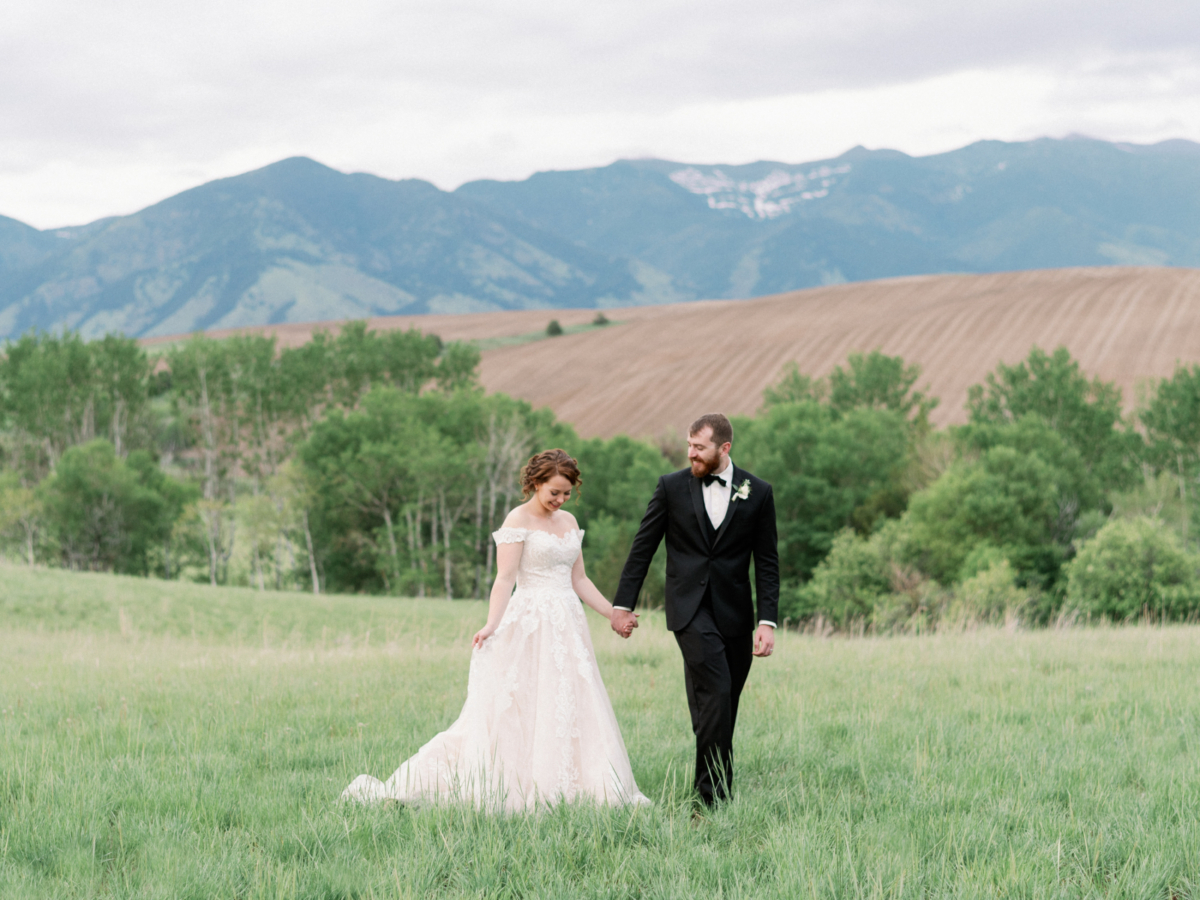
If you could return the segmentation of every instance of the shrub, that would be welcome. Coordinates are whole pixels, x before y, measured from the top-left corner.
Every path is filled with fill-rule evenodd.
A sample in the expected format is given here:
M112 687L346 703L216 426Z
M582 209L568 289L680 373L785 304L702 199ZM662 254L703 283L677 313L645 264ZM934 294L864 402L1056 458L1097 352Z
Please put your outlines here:
M546 333L549 336L561 336L564 332L562 327L557 319L553 319L547 324Z
M869 621L878 598L890 590L887 568L877 544L861 539L850 529L845 529L834 538L829 554L817 567L811 580L802 588L793 591L783 598L781 617L800 619L808 618L820 614L837 627L844 628L856 620Z
M600 327L610 324L610 320L605 316L603 312L597 312L597 313L593 320L592 325Z
M1008 560L1000 558L993 561L957 586L948 604L943 619L948 624L964 625L975 622L1003 622L1011 615L1019 614L1030 602L1030 593L1016 586L1016 574Z
M1176 535L1157 521L1143 517L1108 522L1080 551L1078 555L1067 567L1067 602L1082 612L1125 621L1145 612L1168 619L1182 619L1200 610L1200 559L1184 549Z

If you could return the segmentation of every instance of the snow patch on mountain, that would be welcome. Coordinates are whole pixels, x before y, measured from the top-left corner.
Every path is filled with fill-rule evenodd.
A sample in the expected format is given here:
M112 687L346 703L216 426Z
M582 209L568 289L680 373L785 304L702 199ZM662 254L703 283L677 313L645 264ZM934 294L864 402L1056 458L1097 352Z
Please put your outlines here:
M791 212L794 207L802 203L826 197L839 178L851 170L850 164L835 166L818 166L807 172L792 172L776 169L762 179L755 181L737 181L718 168L706 172L694 167L684 168L669 175L671 180L691 193L706 196L709 207L716 210L736 210L753 219L772 219Z

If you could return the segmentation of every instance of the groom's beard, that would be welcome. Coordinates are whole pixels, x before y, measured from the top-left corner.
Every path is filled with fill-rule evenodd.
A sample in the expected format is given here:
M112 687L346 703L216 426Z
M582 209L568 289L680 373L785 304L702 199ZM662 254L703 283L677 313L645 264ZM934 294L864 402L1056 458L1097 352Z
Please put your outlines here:
M710 458L707 454L691 461L691 468L693 476L697 478L702 478L715 471L720 462L720 454L714 449Z

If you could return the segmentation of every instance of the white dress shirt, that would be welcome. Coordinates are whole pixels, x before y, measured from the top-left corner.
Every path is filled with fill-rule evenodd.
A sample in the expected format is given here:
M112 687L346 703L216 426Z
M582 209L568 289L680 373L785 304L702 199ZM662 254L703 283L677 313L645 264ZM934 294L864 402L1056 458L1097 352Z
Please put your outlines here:
M733 490L733 464L731 459L727 457L725 467L721 472L712 473L725 481L724 487L716 480L707 485L701 485L702 496L706 511L714 529L719 529L728 513ZM766 624L773 628L777 627L775 622L761 620L759 624ZM617 609L629 611L626 607L613 607Z
M732 492L733 466L731 459L726 457L726 466L721 472L711 473L725 481L724 486L714 479L710 484L701 486L705 508L714 529L719 529L727 514Z

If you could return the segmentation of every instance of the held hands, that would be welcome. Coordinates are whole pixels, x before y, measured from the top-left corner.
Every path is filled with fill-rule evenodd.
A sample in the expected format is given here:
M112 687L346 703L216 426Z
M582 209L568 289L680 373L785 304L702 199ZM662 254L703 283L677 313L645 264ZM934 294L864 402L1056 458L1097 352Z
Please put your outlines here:
M760 624L757 629L754 636L754 644L753 655L757 657L765 657L770 656L773 652L775 640L774 629L770 625Z
M628 639L631 635L633 629L638 627L637 619L639 614L624 610L613 608L610 618L610 623L613 630L622 637Z
M472 637L472 645L473 649L477 649L481 648L483 644L495 631L495 626L488 624L481 629Z

